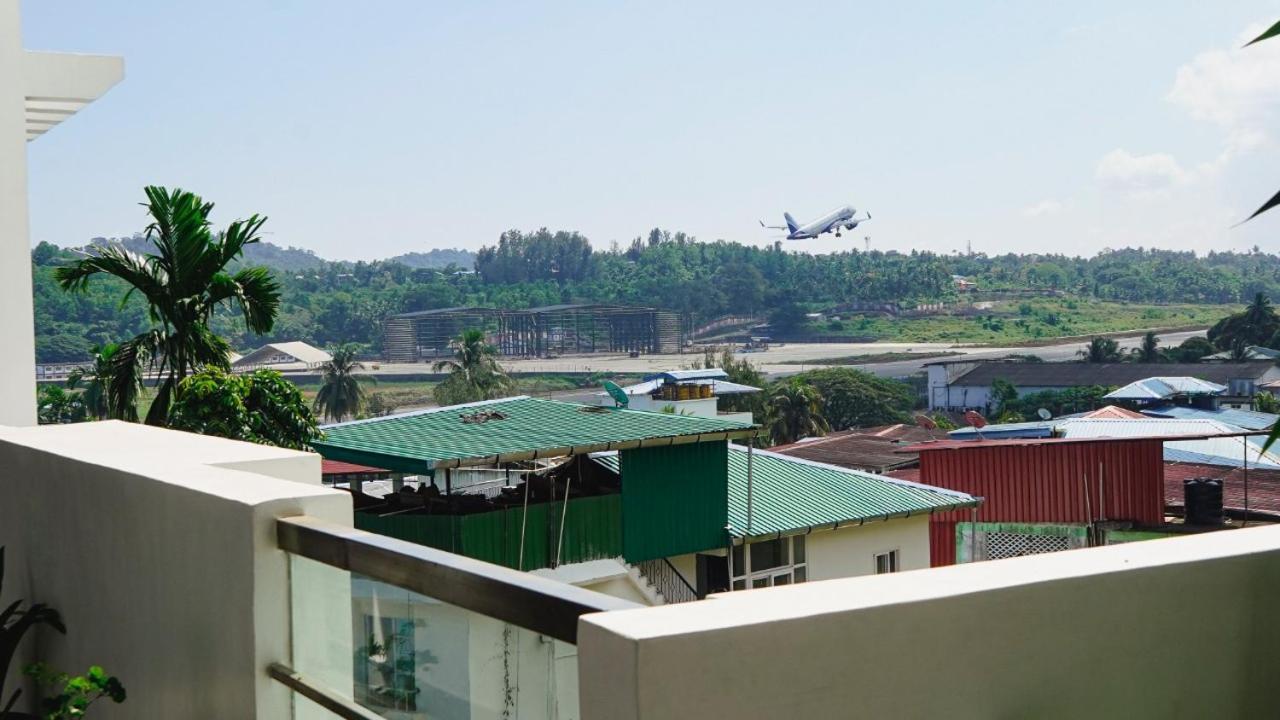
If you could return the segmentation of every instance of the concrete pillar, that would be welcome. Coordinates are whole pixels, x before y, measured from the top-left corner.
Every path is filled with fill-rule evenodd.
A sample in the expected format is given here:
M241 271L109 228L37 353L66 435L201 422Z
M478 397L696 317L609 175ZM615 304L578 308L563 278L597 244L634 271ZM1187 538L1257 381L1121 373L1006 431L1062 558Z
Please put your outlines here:
M4 351L0 353L0 425L27 426L36 424L34 334L27 196L25 98L18 0L0 0L0 337L4 338Z

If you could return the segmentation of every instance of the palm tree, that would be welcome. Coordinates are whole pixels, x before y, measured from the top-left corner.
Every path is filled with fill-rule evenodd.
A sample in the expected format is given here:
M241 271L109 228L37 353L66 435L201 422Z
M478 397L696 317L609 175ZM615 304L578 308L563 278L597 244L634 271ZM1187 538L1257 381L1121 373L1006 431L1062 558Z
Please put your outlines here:
M511 390L513 383L497 360L497 348L485 341L484 332L478 329L470 329L465 331L451 341L450 346L454 351L454 358L438 361L433 366L433 372L448 372L450 376L433 390L436 400L442 405L447 405L501 397Z
M339 423L348 417L358 416L364 409L367 399L362 383L376 380L370 375L356 375L355 370L364 369L364 365L356 360L358 347L353 344L345 344L334 349L331 354L331 360L323 365L322 376L322 385L314 401L315 410L323 414L325 418Z
M1134 362L1143 363L1158 363L1163 361L1164 359L1159 346L1159 339L1154 332L1148 331L1143 337L1142 341L1139 347L1135 348L1130 351L1130 357Z
M240 311L247 329L260 335L271 330L280 300L279 285L265 267L247 267L232 272L229 266L242 257L245 246L259 241L258 234L266 218L256 215L232 222L224 232L213 233L208 217L214 205L187 191L150 186L145 189L148 202L144 204L153 222L146 228L146 237L155 247L155 253L139 255L119 247L99 248L90 256L56 270L55 277L64 290L84 292L94 275L116 276L131 287L125 299L137 293L146 301L153 328L121 344L111 357L107 404L118 416L135 415L142 375L153 371L159 378L156 396L145 421L149 424L164 425L181 380L206 365L227 369L229 345L210 330L209 322L216 309L227 306Z
M805 383L792 381L780 384L771 391L766 401L766 424L770 438L774 444L785 444L797 441L805 437L824 435L829 429L828 423L822 413L822 399L816 388Z
M115 343L108 343L104 345L92 347L93 367L89 371L79 367L69 375L66 382L66 388L73 390L82 388L81 400L88 414L98 420L102 420L111 417L137 422L136 407L124 408L117 414L111 404L108 389L110 385L113 359L120 346Z
M1117 341L1111 338L1099 337L1094 337L1085 349L1080 350L1077 354L1083 358L1085 362L1096 363L1119 362L1122 358Z

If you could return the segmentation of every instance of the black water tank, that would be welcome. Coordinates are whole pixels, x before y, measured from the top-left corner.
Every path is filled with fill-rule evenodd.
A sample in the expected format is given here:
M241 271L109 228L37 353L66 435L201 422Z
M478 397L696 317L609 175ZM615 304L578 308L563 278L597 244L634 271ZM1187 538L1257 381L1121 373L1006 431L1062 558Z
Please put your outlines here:
M1184 481L1185 522L1189 525L1208 526L1217 526L1224 524L1223 491L1223 480L1204 477Z

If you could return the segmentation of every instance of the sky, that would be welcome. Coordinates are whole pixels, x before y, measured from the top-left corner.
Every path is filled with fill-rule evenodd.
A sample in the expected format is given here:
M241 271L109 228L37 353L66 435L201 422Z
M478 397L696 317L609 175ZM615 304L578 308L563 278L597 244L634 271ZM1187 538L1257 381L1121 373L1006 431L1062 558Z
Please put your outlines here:
M1280 210L1233 229L1280 186L1280 39L1241 50L1244 41L1280 18L1280 0L1029 3L1019 2L760 2L534 3L290 0L159 1L25 0L22 9L26 48L124 55L126 79L94 105L29 145L31 240L78 246L96 236L124 236L145 228L141 189L148 184L184 187L216 203L216 224L257 212L269 216L266 239L336 259L373 259L438 247L480 248L509 228L578 230L602 249L661 227L706 239L769 245L785 210L804 221L847 203L875 218L844 237L786 243L789 249L824 253L870 242L874 249L1082 254L1131 245L1185 250L1276 249Z

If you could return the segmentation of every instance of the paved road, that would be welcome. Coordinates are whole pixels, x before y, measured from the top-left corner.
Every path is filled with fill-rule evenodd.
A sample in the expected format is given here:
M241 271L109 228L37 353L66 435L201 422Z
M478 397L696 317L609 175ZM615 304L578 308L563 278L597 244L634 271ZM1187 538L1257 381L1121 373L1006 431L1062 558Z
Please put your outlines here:
M959 347L942 343L848 343L775 345L767 351L740 355L771 376L782 376L829 365L826 361L835 358L896 352L918 353L953 352L976 359L994 359L1014 353L1034 354L1048 361L1076 360L1077 353L1088 344L1084 341L1071 341L1042 347ZM633 358L623 355L598 355L551 359L504 359L503 364L509 371L523 373L565 373L608 372L637 375L665 370L687 368L700 359L699 353L649 355ZM924 358L853 366L887 377L901 377L921 371L926 363L940 358ZM381 363L372 373L381 375L418 374L431 372L428 364L397 364ZM1162 345L1177 345L1187 338L1202 333L1182 332L1161 336ZM1138 347L1141 336L1117 340L1122 348Z
M1000 348L956 348L952 351L964 353L964 357L938 358L851 366L885 377L901 377L922 371L927 362L942 360L983 359L997 359L1014 353L1035 355L1048 362L1058 362L1078 359L1078 352L1088 346L1088 342L1074 341L1072 342L1038 347ZM1176 346L1188 338L1204 333L1200 331L1174 333L1160 336L1160 344L1165 347ZM1123 338L1116 340L1122 349L1137 348L1141 342L1141 336L1130 338ZM794 365L788 370L769 370L770 374L783 375L799 372ZM802 366L801 369L823 366L820 360L811 366Z

